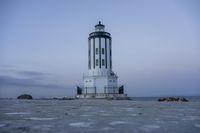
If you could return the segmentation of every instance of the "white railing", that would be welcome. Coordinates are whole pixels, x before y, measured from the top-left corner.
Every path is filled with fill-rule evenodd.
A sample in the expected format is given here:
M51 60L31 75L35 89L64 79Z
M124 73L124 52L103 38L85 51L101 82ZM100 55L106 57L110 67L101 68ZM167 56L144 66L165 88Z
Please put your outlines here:
M110 36L110 33L102 31L97 31L99 32L93 32L89 34L90 38L92 36L103 35Z
M100 72L89 74L83 73L83 78L92 77L106 76L113 76L118 77L116 73L108 71L106 72Z

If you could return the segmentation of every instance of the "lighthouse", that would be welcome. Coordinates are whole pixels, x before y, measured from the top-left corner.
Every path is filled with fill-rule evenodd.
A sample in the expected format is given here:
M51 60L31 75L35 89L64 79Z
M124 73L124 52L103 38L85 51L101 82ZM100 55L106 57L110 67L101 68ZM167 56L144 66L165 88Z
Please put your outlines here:
M83 87L77 86L77 97L82 98L97 98L116 97L121 97L125 96L124 92L124 88L123 85L119 86L118 83L118 76L113 72L112 67L113 69L112 60L112 38L110 33L105 31L105 25L103 25L99 20L99 22L95 27L95 31L89 34L88 41L88 72L83 74Z

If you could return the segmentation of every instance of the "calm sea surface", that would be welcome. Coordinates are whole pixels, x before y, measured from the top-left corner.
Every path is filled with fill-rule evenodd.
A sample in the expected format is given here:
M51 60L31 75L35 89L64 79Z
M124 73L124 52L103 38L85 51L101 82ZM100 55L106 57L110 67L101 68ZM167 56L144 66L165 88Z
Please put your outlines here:
M17 99L9 100L0 100L0 133L19 133L23 132L28 133L42 132L55 133L77 133L81 132L84 133L103 132L132 133L194 133L200 133L200 97L187 97L191 102L156 102L157 98L132 98L135 99L131 101L125 100L89 100L85 99L81 100L64 100L66 101L58 100L15 100Z

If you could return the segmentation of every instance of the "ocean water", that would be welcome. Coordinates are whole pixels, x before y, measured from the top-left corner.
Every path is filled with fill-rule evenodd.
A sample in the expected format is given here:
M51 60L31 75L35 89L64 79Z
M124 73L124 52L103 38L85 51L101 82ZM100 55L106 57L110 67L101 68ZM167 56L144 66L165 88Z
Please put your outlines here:
M200 133L200 101L199 97L194 98L189 98L190 102L157 102L156 99L132 98L136 100L94 100L90 99L74 100L18 100L14 99L10 100L0 100L0 133L7 133L32 133L39 132L46 133L44 132L53 133L89 133L98 132L102 133L106 132L108 133L112 132L117 133L173 133Z

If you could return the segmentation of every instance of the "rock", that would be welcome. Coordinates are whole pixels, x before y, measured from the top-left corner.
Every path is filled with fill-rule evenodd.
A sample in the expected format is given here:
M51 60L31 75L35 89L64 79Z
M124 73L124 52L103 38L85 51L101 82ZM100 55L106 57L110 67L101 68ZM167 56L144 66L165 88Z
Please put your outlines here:
M181 101L184 102L188 102L188 100L184 98L182 98Z
M18 95L17 99L30 99L28 100L33 99L31 95L27 94L23 94L19 96Z
M59 97L53 97L52 100L75 100L77 98L69 97L63 97L57 98Z
M110 100L133 100L129 97L108 97L105 99Z
M161 102L166 101L166 98L159 98L158 101Z
M75 98L68 97L64 97L59 100L75 100Z
M59 98L55 97L51 98L54 100L59 100Z
M189 101L185 98L180 98L172 97L169 97L165 98L159 98L158 101L161 102L167 101L168 102L178 102L179 101L183 102L187 102Z

